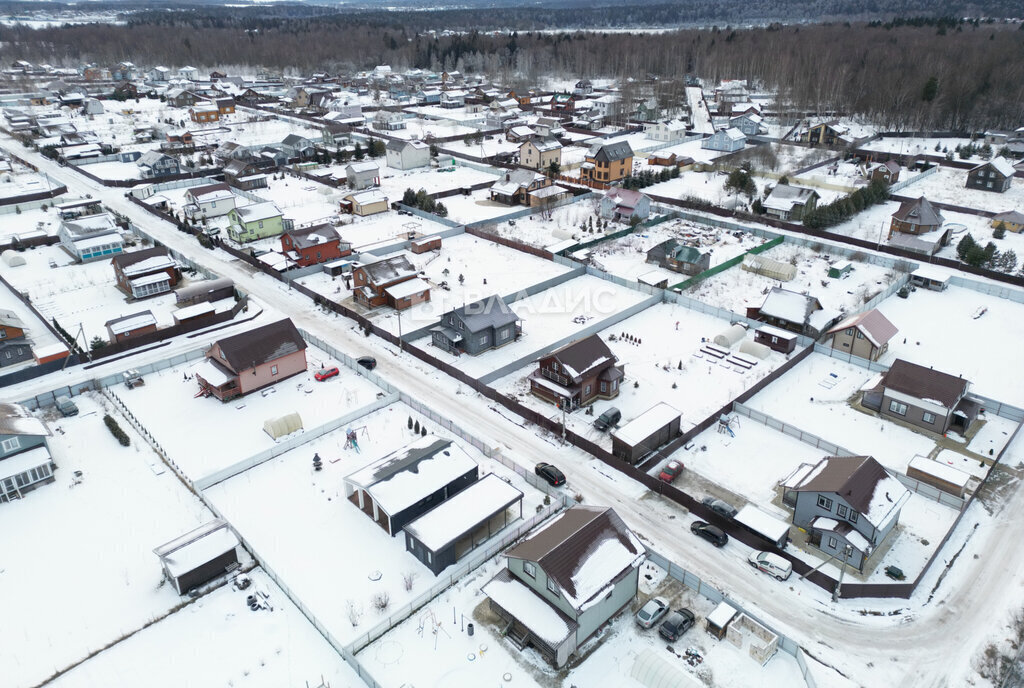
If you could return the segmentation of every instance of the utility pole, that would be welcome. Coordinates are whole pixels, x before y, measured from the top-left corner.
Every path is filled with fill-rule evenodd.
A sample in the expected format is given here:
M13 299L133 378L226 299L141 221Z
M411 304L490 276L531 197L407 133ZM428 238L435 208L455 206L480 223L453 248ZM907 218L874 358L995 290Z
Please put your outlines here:
M841 594L841 588L844 575L849 556L852 552L852 546L848 544L844 548L844 556L839 579L833 592L832 599L833 603L837 601Z

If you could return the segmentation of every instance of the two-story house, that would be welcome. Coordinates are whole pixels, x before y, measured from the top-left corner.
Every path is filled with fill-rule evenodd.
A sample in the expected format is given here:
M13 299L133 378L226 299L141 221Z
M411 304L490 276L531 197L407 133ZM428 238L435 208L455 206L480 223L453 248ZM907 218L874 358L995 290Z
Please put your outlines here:
M756 136L767 131L763 124L763 117L758 114L748 112L731 117L729 121L729 127L737 129L742 132L745 136Z
M147 178L158 177L177 174L181 171L178 159L172 156L156 151L148 151L138 158L135 162L141 171L143 176Z
M833 324L840 315L837 311L824 308L816 297L776 287L773 287L760 307L747 307L747 317L761 320L775 326L816 338Z
M721 129L701 142L702 149L711 150L721 152L734 152L742 150L746 144L746 137L740 129L733 127L725 129Z
M12 311L0 308L0 367L5 367L33 359L33 354L28 340L24 323L18 315Z
M890 238L896 233L919 235L925 234L940 229L944 221L943 217L925 197L921 195L918 199L903 202L891 218L889 233Z
M103 258L109 258L124 251L124 243L114 219L108 212L62 219L58 232L61 245L71 256L82 262L86 262Z
M644 127L646 137L658 142L680 142L687 136L687 123L682 120L676 119L674 120L664 120L648 123Z
M585 161L581 167L581 179L585 181L594 181L608 183L620 180L632 174L633 160L633 151L627 140L613 143L594 144L585 156Z
M800 221L804 214L815 209L820 196L816 190L808 188L779 183L772 190L763 203L763 207L768 215L784 221Z
M307 345L290 319L285 319L216 341L206 353L206 357L195 369L195 376L200 388L199 396L214 396L224 402L262 388L305 371L307 367L305 350Z
M703 252L697 247L681 244L677 239L669 239L658 244L647 251L646 262L656 264L660 267L690 276L696 275L709 269L710 265L710 252Z
M600 217L614 221L629 222L646 220L650 214L650 198L640 191L613 187L605 192L599 203L599 213Z
M564 346L538 360L538 369L529 375L531 392L540 398L569 410L588 405L598 399L610 399L618 396L621 383L624 378L624 365L617 365L618 359L598 335L592 335Z
M327 223L304 228L287 231L281 236L282 252L300 267L322 263L338 259L350 255L352 251L350 242L343 241L335 228Z
M242 243L279 235L286 229L282 211L272 202L267 201L233 208L228 213L230 225L228 229L228 234L230 238L238 243Z
M520 164L533 170L544 171L550 169L552 163L561 166L562 145L557 139L550 137L531 136L521 143L519 148Z
M53 473L56 467L45 441L51 434L45 424L22 405L11 403L0 403L0 503L20 498L26 493L54 480Z
M831 348L876 362L887 351L888 341L899 331L878 309L872 309L845 319L827 331L831 337Z
M969 170L967 174L966 188L990 191L1001 193L1006 191L1010 188L1015 172L1013 164L1004 157L996 157Z
M184 195L185 203L184 207L186 215L193 218L212 218L226 215L235 208L236 198L228 184L222 182L189 188Z
M868 167L865 172L866 177L871 181L880 181L888 185L895 184L898 180L901 169L899 163L893 160L876 163Z
M489 190L490 200L508 205L531 205L532 201L530 193L552 185L551 179L537 172L526 169L517 169L515 170L506 170L503 178L493 184Z
M405 255L399 255L358 266L353 271L353 294L356 302L367 308L375 308L386 304L397 310L402 310L418 303L430 300L430 288L428 283L418 277L418 272Z
M600 629L631 604L637 593L640 566L646 558L644 546L611 508L579 505L568 509L551 523L506 552L507 566L484 586L491 610L502 619L502 632L520 648L531 646L557 668L565 666L571 656Z
M433 345L457 355L464 352L475 355L517 340L522 332L519 318L498 295L493 295L486 298L450 311L442 316L440 325L431 330Z
M878 411L882 415L939 434L952 430L964 434L980 410L980 404L966 397L971 383L965 379L899 359L897 359L883 376L876 389L865 391L862 401L864 406Z
M826 554L834 556L862 572L872 552L877 550L898 522L900 512L911 493L900 481L888 473L885 468L870 456L825 457L815 465L805 464L784 488L784 501L794 507L793 523L809 533L809 542Z
M408 141L393 139L386 144L386 160L387 166L393 169L406 170L429 166L430 162L430 145L418 140Z
M298 158L305 159L313 157L315 153L315 146L313 140L297 134L289 134L280 143L281 148L288 158Z
M118 254L111 259L118 288L135 299L145 298L170 291L178 282L180 275L177 263L165 247L152 247L135 252Z
M345 171L349 187L354 190L361 190L380 185L380 173L379 166L376 162L370 161L352 162L346 166Z

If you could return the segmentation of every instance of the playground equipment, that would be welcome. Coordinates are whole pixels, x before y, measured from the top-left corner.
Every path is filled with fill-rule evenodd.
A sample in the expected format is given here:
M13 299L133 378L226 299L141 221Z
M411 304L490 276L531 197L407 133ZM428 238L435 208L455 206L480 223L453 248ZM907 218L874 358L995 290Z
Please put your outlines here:
M723 414L719 416L718 433L728 434L729 436L734 438L736 436L733 428L739 428L739 419L737 415L732 413L728 414Z
M346 429L346 442L344 446L346 450L350 448L355 449L357 453L361 453L361 452L358 442L358 435L361 430L363 435L365 438L368 434L367 426L361 426L354 429Z

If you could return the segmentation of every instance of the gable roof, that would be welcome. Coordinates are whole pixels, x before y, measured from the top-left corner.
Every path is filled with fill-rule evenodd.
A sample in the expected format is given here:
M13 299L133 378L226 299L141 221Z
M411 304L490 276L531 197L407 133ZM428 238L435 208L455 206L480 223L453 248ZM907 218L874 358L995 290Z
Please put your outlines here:
M229 197L233 195L231 188L228 184L222 182L192 187L186 190L186 194L192 197L197 202L205 202Z
M305 349L307 345L290 319L285 319L220 340L216 342L224 356L224 360L235 374L243 371Z
M892 216L893 219L915 225L923 225L927 226L936 225L940 225L944 222L944 218L923 195L917 199L903 202L900 207Z
M992 219L998 222L1004 222L1016 224L1024 224L1024 214L1018 211L1012 210L999 213L994 215Z
M889 341L899 330L877 309L872 309L866 312L846 318L826 333L831 334L853 327L862 332L875 347L880 347Z
M1013 177L1015 173L1014 165L1004 157L996 157L991 160L980 164L969 170L972 172L986 167L990 167L997 171L1004 177Z
M282 212L272 201L263 201L265 202L254 203L244 206L240 206L233 209L242 222L246 223L259 221L282 216Z
M0 435L33 435L50 436L50 432L42 421L31 414L27 408L19 404L11 403L0 403Z
M625 159L633 156L633 152L628 141L621 141L613 143L596 144L591 148L586 157L591 158L598 162L611 162Z
M555 358L573 378L579 378L595 368L607 362L614 364L618 360L607 345L597 334L572 342L560 348L543 358Z
M812 189L784 184L776 184L767 198L763 202L764 207L784 211L790 211L794 206L806 204L813 198L818 196L818 193Z
M162 269L173 267L176 263L170 255L168 249L164 247L152 247L138 251L118 254L112 258L112 262L117 266L127 275L134 275L144 271ZM128 269L136 265L134 270Z
M409 261L405 255L397 255L359 266L365 273L369 282L376 285L391 283L397 280L414 277L417 273L416 269Z
M634 208L646 195L639 191L635 190L625 189L617 187L612 187L606 191L605 197L616 203L618 205L630 208Z
M538 532L506 552L505 556L536 562L557 585L567 600L577 608L596 596L605 592L624 570L639 565L645 555L645 548L612 508L580 505L569 509Z
M669 239L652 248L652 251L660 249L667 256L671 256L674 260L686 263L696 263L700 261L703 255L699 248L682 244L677 239Z
M902 360L898 358L883 376L882 383L885 387L923 400L932 401L951 410L967 392L969 381L949 374Z
M0 325L16 328L24 330L25 326L24 323L18 315L12 311L4 309L0 309Z
M491 327L498 328L514 323L520 320L519 316L509 308L502 298L496 295L493 295L453 310L453 314L464 323L469 332L474 333Z
M327 223L323 223L309 227L290 231L283 233L287 236L291 237L296 247L301 248L306 248L316 246L335 241L340 241L340 235L334 227Z
M823 457L793 489L798 492L817 492L834 493L840 496L877 528L885 524L909 497L910 492L880 464L871 456L837 457Z
M311 145L310 141L308 138L295 134L289 134L280 142L284 145L292 147L307 146Z

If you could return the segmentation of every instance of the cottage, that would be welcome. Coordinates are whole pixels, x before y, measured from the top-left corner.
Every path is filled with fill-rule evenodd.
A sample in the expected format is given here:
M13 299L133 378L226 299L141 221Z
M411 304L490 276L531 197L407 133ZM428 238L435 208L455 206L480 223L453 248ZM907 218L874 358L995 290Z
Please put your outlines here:
M464 107L466 95L465 91L459 90L449 90L441 92L439 103L442 108L451 108L451 109Z
M306 137L296 134L289 134L281 141L280 146L282 151L289 159L294 158L307 159L312 158L315 154L315 147L313 141Z
M888 341L899 331L878 309L872 309L866 312L846 318L825 333L832 335L831 348L876 362L887 350Z
M167 103L175 107L182 108L187 108L193 106L199 99L193 91L183 88L169 89L165 95L165 99Z
M281 236L282 252L292 260L299 267L323 263L351 255L352 251L350 242L343 241L335 228L328 224L320 224L300 229L287 231Z
M348 164L345 169L346 178L350 188L357 191L377 186L380 184L380 173L378 163L370 161L362 161Z
M798 340L799 335L793 332L773 327L768 325L764 325L755 330L754 343L766 346L771 349L786 354L788 354L795 350Z
M231 239L239 243L247 242L280 235L285 229L284 225L283 212L272 202L267 201L233 208L228 212L229 225L228 234Z
M1017 233L1024 229L1024 213L1017 211L1007 211L993 215L991 222L991 226L995 229L1000 229Z
M111 342L118 343L131 338L153 333L157 331L157 320L151 311L147 310L110 320L104 324Z
M221 116L234 113L236 106L234 98L230 97L222 97L214 99L214 102Z
M633 160L633 151L627 140L613 143L594 144L585 156L585 160L581 168L581 180L586 181L594 181L608 183L620 180L632 174Z
M877 386L872 390L865 391L862 400L864 406L878 411L882 415L939 434L945 434L950 429L963 435L977 416L981 407L979 403L966 397L971 383L964 379L902 360L898 358L883 376Z
M429 145L419 140L405 141L398 139L391 139L386 146L386 158L387 166L394 169L405 170L429 166L431 157Z
M429 285L417 276L417 271L403 254L358 266L353 271L353 288L355 301L366 308L375 308L386 304L397 310L401 310L421 302L430 300Z
M558 119L551 117L541 117L533 124L534 131L542 138L552 137L557 138L565 135L565 131L561 123Z
M520 164L533 170L544 171L550 169L552 165L561 166L562 145L557 139L550 137L530 136L524 140L519 147Z
M381 109L374 114L372 121L372 128L382 131L395 131L407 128L407 124L405 117L402 113Z
M743 149L746 144L746 137L742 131L734 127L720 130L702 141L701 146L704 149L722 152L735 152Z
M839 315L836 311L825 309L815 297L779 288L773 287L760 308L748 307L747 317L761 320L776 326L816 338L836 321Z
M236 198L229 185L225 183L215 183L189 188L184 195L185 204L184 209L187 216L193 218L213 218L229 214L236 206Z
M650 214L650 197L639 191L614 187L607 190L601 199L599 205L599 214L602 218L629 223L639 222L648 218Z
M884 541L897 524L902 507L912 494L877 461L869 456L825 457L815 465L809 466L804 474L784 491L784 501L794 507L793 524L808 531L810 544L863 572L869 557Z
M479 467L462 448L448 440L425 436L377 460L344 478L345 497L390 535L395 536L408 524L476 482L479 476Z
M215 519L153 550L160 559L166 576L179 595L186 595L189 591L237 568L239 564L237 549L240 543L225 520Z
M220 111L215 103L205 101L192 106L189 110L189 114L191 121L202 124L220 121Z
M144 177L149 178L180 174L180 166L177 158L157 151L150 151L145 153L135 161L141 170Z
M748 112L729 118L729 128L734 128L739 130L746 136L755 136L767 132L767 128L763 125L763 118L758 114Z
M903 202L895 213L891 217L889 239L896 233L902 233L916 235L922 235L939 230L944 222L944 218L925 197L922 196L915 200Z
M45 441L51 434L45 424L22 405L13 403L0 403L0 503L22 498L27 493L43 485L54 481L53 473L56 468Z
M1011 187L1015 171L1013 164L1004 157L996 157L969 170L967 174L966 188L990 191L1001 193L1006 191Z
M582 79L575 83L573 93L574 95L585 96L592 94L594 90L594 88L591 81L587 79Z
M684 120L675 119L673 120L663 120L650 123L645 125L644 129L646 137L656 141L668 143L675 143L683 141L687 135L687 124Z
M500 347L517 340L522 334L520 319L498 295L491 296L461 307L443 315L439 326L431 329L432 345L457 355L464 352L473 355L477 355L491 349Z
M612 434L612 454L633 466L680 434L681 415L678 410L663 402L662 401L616 430Z
M224 181L231 186L244 190L267 187L267 181L266 174L262 172L261 167L250 161L239 159L232 159L223 166Z
M638 589L639 568L645 558L644 546L611 508L578 505L567 510L550 524L506 552L507 565L483 587L491 609L507 624L505 636L519 648L533 647L557 668L564 667L573 653L634 600Z
M855 139L851 132L850 127L839 122L839 120L833 119L812 124L799 135L800 140L812 144L818 144L827 146L848 145L855 143Z
M896 161L890 160L869 166L866 171L866 176L871 181L880 181L888 185L895 184L898 180L901 169L899 164Z
M687 275L693 276L710 269L710 252L703 252L697 247L684 245L675 239L668 239L647 251L646 262L656 264L663 268Z
M775 185L768 197L763 202L763 207L768 215L784 221L800 221L804 214L815 209L820 196L816 190L779 183Z
M58 230L61 246L73 257L82 263L103 258L109 258L123 251L124 244L113 217L108 213L104 212L92 215L80 216L73 219L63 219Z
M216 341L207 352L205 360L196 366L195 373L200 389L198 396L214 396L223 402L260 389L292 376L303 372L307 369L306 344L290 319L285 319Z
M538 360L538 369L529 375L531 392L544 400L569 410L588 405L598 399L611 399L618 396L621 383L624 378L624 366L617 365L618 359L599 336L592 335L564 346Z
M384 192L377 188L373 188L343 196L340 202L340 210L359 216L367 216L387 212L388 208L388 199Z
M503 178L491 186L489 192L490 200L509 205L515 205L520 204L527 205L531 204L530 194L535 191L552 185L551 179L539 173L526 169L506 170Z
M177 283L180 277L177 263L165 247L153 247L130 253L121 253L111 259L118 288L135 299L145 298L170 291Z

